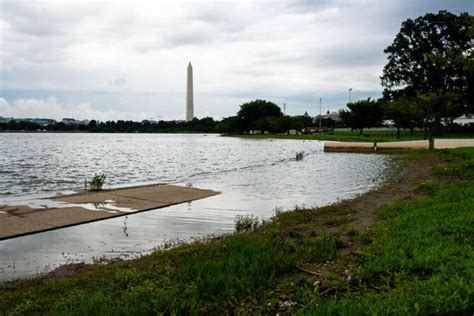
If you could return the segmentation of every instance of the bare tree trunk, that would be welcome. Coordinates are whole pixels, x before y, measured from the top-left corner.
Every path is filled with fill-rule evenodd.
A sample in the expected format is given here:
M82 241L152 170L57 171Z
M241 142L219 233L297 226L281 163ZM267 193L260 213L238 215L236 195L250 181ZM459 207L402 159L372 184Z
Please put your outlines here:
M429 150L433 150L434 148L434 140L433 136L434 128L433 126L430 126L429 131Z
M431 135L437 136L441 135L441 120L437 115L434 120L434 126L433 124Z

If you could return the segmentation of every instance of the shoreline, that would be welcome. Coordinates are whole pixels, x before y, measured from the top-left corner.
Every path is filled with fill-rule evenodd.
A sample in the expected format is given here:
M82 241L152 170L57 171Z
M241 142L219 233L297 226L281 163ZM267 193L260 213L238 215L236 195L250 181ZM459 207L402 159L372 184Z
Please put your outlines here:
M48 312L81 314L100 310L123 314L128 310L144 313L261 313L265 314L306 312L312 314L402 313L467 312L474 310L474 301L470 295L470 257L474 257L473 246L468 237L474 230L470 223L474 222L472 212L474 187L471 166L474 162L474 149L436 151L414 151L398 154L399 168L385 185L355 198L319 208L298 208L285 212L278 211L271 220L255 225L245 219L240 222L247 231L221 236L210 236L194 242L181 244L174 248L161 250L130 261L117 261L104 264L78 264L62 266L39 278L11 281L0 286L0 308L6 311L21 310L27 313L41 313ZM456 234L451 235L446 232L455 227ZM27 296L29 304L24 305Z
M219 249L222 245L234 240L266 238L267 232L277 228L282 231L284 238L312 238L313 233L317 236L338 236L334 254L335 258L314 262L310 260L297 261L295 265L288 271L293 279L304 277L323 279L321 293L334 287L333 278L347 270L351 271L356 268L349 262L365 258L364 251L360 249L360 243L354 238L353 231L364 231L369 230L380 223L379 212L384 206L401 200L414 201L420 198L422 194L416 193L416 189L421 184L427 181L440 180L440 177L430 173L433 167L442 167L447 164L440 159L440 152L411 153L400 158L400 165L397 171L384 186L355 198L317 209L298 209L278 214L272 221L258 228L253 232L220 236L192 243L186 243L167 251L160 251L129 261L121 261L104 264L62 266L43 276L33 279L12 281L5 283L0 291L10 296L18 290L21 295L22 289L34 289L46 286L51 290L51 286L73 282L77 280L88 280L90 276L98 274L102 276L105 271L112 271L137 267L145 268L156 258L166 266L187 257L197 255L210 249ZM324 233L317 233L313 229L323 224L327 227ZM287 298L280 297L280 301L288 301Z
M279 151L277 158L269 157L270 163L262 163L238 164L245 167L241 170L229 165L223 165L223 171L211 176L206 174L189 181L181 179L179 185L185 186L190 182L194 183L194 187L207 188L224 192L224 194L194 203L141 214L119 219L105 221L28 237L5 243L4 251L0 251L2 257L1 264L5 272L0 275L0 279L5 280L22 277L29 277L38 272L44 272L67 262L78 262L83 259L88 263L92 262L94 257L113 257L132 258L127 253L147 253L152 247L185 235L187 240L193 236L202 236L219 232L229 232L233 230L236 215L257 212L256 215L267 218L271 217L275 207L289 209L297 205L325 205L358 195L383 182L385 177L381 176L393 160L384 156L340 155L333 157L322 153L321 143L311 142L290 142L289 148L296 148L286 153ZM280 179L275 174L294 177L281 182L287 184L284 188L277 182L267 184L251 174L261 174L267 179ZM308 167L325 176L313 181L293 180L306 176ZM329 181L318 180L330 175L334 165L341 163L340 168L347 171ZM304 150L308 153L303 161L295 162L293 154L297 149ZM43 246L36 239L50 242L53 250L42 251ZM352 162L356 163L364 172L353 170L348 166ZM221 139L224 144L239 144L239 140ZM67 256L53 259L56 253L71 252L71 256ZM28 253L23 256L21 245L30 244ZM275 144L268 142L264 147L275 148ZM355 175L352 181L343 180L350 175ZM291 195L295 192L306 192L306 195ZM251 148L261 148L260 144L254 143ZM16 260L16 272L10 266ZM127 237L122 230L128 225ZM11 252L5 251L12 247L18 249ZM76 243L82 240L84 247ZM322 187L311 184L321 183ZM239 183L247 183L242 188Z

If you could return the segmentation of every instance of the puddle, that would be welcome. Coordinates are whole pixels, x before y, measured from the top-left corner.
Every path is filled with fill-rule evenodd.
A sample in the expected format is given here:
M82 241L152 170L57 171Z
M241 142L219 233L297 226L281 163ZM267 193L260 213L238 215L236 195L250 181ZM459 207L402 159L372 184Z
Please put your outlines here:
M34 209L59 208L68 208L81 207L88 210L95 211L105 211L111 213L123 212L126 213L136 212L138 209L117 206L115 200L107 200L101 203L71 203L55 200L57 199L50 199L59 195L51 195L39 194L41 195L36 195L24 197L8 197L0 200L0 205L14 206L17 205L24 205ZM72 194L77 192L71 191L66 194ZM61 191L60 195L65 195L65 193ZM0 213L4 213L8 214L8 212L0 211Z

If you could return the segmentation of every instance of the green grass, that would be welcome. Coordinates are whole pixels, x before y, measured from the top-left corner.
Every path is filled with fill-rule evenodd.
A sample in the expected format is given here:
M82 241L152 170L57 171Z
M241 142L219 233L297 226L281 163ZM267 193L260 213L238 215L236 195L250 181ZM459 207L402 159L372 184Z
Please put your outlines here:
M185 245L167 252L159 252L134 261L97 266L88 272L70 279L47 282L35 282L25 285L18 285L16 291L4 291L0 300L0 310L8 310L8 314L40 314L44 313L81 315L86 314L126 315L131 314L180 313L205 309L223 312L228 309L243 309L239 301L250 297L253 304L259 300L254 294L264 292L275 287L278 276L295 268L297 258L309 254L311 258L321 260L331 255L332 239L328 237L312 245L325 251L320 255L312 250L303 249L303 244L293 242L282 237L277 230L269 229L258 233L245 233L218 239L208 243L200 243ZM310 240L304 239L305 246Z
M474 175L473 171L474 149L459 149L426 154L441 156L447 163L446 167L434 171L449 180L449 185L432 181L423 183L415 190L422 198L397 202L382 209L379 224L368 230L350 226L347 233L360 244L365 255L360 257L338 255L337 249L346 247L339 239L329 233L330 221L321 221L326 217L344 224L352 212L348 204L338 204L316 209L298 208L291 212L278 212L272 220L250 232L215 238L148 255L136 260L92 266L88 271L67 279L46 281L38 280L10 284L0 291L0 311L7 315L41 314L96 315L196 314L209 312L213 314L258 314L293 313L313 315L382 315L386 314L407 315L457 312L472 313L474 309ZM300 272L297 268L302 265L321 266L329 261L334 262L334 273L330 278L330 295L320 295L315 289L315 282L320 277ZM350 266L350 281L342 272Z
M436 174L450 176L455 178L468 179L474 179L474 155L472 154L473 150L472 148L460 148L452 151L445 151L444 153L446 158L449 163L448 167L434 169Z
M315 314L363 314L367 313L375 315L384 314L420 314L425 315L437 312L474 311L474 184L468 184L457 184L441 190L433 197L417 202L400 202L385 209L383 213L383 222L372 233L372 242L365 250L368 254L368 259L363 261L357 274L359 290L348 293L340 298L327 301L319 300L320 306L311 305L307 309ZM375 286L380 290L375 290L370 287Z
M255 139L290 139L313 140L340 141L369 142L390 142L399 141L422 140L424 139L424 134L420 131L416 131L413 136L407 131L402 131L399 139L396 136L396 131L365 130L361 136L358 131L335 131L330 134L301 134L297 135L275 134L237 134L227 135L225 136ZM474 134L454 134L446 133L445 135L435 138L474 138Z

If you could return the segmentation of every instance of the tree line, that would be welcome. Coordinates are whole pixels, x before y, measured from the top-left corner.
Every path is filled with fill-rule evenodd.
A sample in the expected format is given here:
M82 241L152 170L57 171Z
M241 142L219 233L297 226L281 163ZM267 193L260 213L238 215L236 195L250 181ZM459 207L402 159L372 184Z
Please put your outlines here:
M0 131L54 131L77 132L110 133L159 133L197 132L206 133L216 132L216 128L217 122L211 117L206 117L201 119L195 118L189 122L185 121L161 121L157 122L151 121L145 121L141 122L126 120L99 122L95 120L91 120L87 125L73 124L67 124L60 122L44 126L34 122L22 121L12 121L5 123L0 123Z

